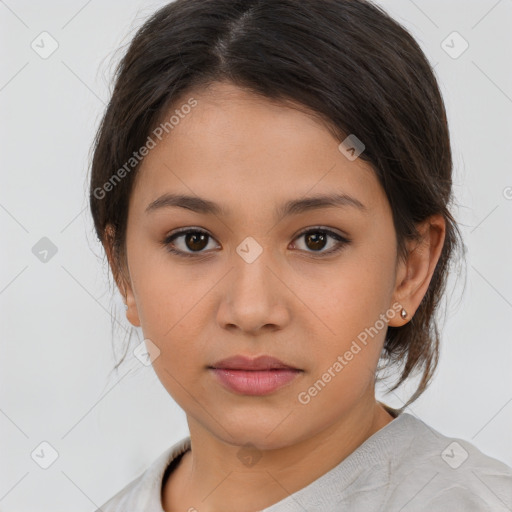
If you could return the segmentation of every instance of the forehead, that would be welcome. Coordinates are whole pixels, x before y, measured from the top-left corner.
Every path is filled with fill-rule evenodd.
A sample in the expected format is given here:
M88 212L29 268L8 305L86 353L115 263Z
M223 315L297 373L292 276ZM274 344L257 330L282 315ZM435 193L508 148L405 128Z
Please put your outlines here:
M222 198L241 205L250 203L256 207L274 199L278 201L313 194L344 193L355 197L372 208L377 207L385 198L371 166L361 159L350 161L338 148L340 141L336 139L322 121L307 111L264 98L230 84L215 84L207 88L183 96L164 117L164 122L173 116L172 129L170 124L160 140L153 137L157 144L142 161L134 193L141 207L166 192L200 196L220 202ZM183 107L194 103L194 108Z

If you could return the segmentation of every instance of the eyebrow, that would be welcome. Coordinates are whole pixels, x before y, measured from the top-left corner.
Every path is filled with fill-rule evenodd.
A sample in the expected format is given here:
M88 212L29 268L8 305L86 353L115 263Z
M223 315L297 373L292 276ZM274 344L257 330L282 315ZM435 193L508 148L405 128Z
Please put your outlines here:
M276 209L275 214L277 218L299 214L318 209L333 207L353 207L363 212L367 212L366 206L357 199L346 194L334 194L320 195L288 201ZM202 214L228 217L230 213L227 209L216 203L200 197L166 193L150 203L146 209L146 213L150 213L164 208L177 207L184 208Z

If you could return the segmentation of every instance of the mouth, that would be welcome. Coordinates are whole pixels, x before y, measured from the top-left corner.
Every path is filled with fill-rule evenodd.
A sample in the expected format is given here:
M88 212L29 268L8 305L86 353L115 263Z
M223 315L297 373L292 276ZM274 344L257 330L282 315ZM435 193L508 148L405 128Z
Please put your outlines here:
M293 366L289 365L274 357L266 355L260 356L256 358L252 358L240 355L238 355L218 361L208 368L218 369L255 371L278 370L300 370Z
M248 358L244 356L235 356L218 362L208 368L216 377L219 382L227 389L238 394L257 396L270 394L290 383L303 373L303 370L284 363L278 359L270 356L263 356L253 359Z
M210 368L217 378L227 389L238 394L255 396L262 395L266 395L272 393L288 384L299 376L302 372L301 370L283 369L255 370L238 370Z

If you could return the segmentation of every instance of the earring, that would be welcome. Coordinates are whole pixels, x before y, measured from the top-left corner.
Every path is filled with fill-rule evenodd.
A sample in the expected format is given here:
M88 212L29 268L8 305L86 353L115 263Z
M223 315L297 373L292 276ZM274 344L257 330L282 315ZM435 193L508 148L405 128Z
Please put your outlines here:
M404 320L407 316L407 311L403 308L402 308L401 312L401 316Z
M124 304L125 310L128 310L128 305L126 304Z

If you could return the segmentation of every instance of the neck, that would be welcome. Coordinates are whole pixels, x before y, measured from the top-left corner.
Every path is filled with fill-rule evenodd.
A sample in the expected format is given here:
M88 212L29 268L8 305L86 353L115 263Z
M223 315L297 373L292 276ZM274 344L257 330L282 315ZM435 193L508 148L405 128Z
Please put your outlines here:
M237 512L247 509L248 502L255 511L266 508L305 487L338 465L367 439L394 419L374 398L369 405L357 408L316 434L288 445L268 449L252 448L242 448L238 445L229 444L215 436L192 418L188 418L191 441L191 450L185 453L165 484L162 495L162 501L165 512L196 509L202 512Z

